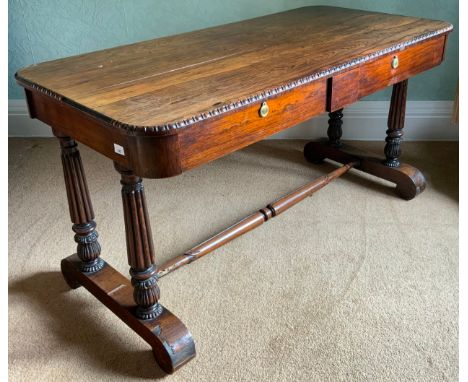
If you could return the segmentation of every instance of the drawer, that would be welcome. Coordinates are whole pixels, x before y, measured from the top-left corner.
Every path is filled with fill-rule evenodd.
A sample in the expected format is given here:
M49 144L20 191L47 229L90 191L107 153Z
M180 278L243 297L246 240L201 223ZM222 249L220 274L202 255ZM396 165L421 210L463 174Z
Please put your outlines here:
M440 64L443 59L444 49L446 36L444 35L383 56L373 61L367 63L359 67L332 77L329 81L330 91L330 95L327 104L327 111L333 111L355 102L361 98L429 69Z
M240 110L207 120L182 130L179 134L179 147L182 167L185 171L249 145L313 117L325 111L326 105L326 79L322 79L299 87L266 100L268 107L268 114L263 117L259 114L263 102L258 102Z

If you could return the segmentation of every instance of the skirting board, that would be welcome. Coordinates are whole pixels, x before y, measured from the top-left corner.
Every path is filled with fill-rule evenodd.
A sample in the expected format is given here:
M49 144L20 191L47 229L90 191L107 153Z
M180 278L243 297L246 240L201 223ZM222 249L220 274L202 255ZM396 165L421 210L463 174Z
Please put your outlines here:
M407 105L404 135L405 140L458 140L458 126L451 123L453 101L409 101ZM354 140L384 140L387 121L387 117L389 105L389 101L362 101L348 107L344 110L343 139ZM8 132L10 137L52 137L51 131L49 127L37 120L30 119L28 113L26 104L24 100L9 100L9 121ZM284 131L271 137L273 139L315 139L326 136L327 123L328 117L326 113L315 118Z

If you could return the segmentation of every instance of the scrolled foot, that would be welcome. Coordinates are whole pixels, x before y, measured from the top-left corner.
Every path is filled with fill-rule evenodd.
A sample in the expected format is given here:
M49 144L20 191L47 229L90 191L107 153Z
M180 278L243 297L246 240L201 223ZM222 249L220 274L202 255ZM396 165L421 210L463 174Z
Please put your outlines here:
M407 164L401 164L398 169L400 170L398 175L398 179L396 179L396 187L395 192L401 197L406 200L410 200L414 198L424 191L426 186L426 182L423 174L416 168Z
M156 325L152 332L155 337L152 343L153 354L156 361L161 368L166 372L171 374L193 358L196 354L194 341L190 333L182 322L168 310L164 308L162 312L154 322Z
M105 267L98 273L88 274L81 272L80 267L81 261L76 254L62 260L62 271L67 282L72 287L76 285L82 285L140 336L151 346L155 360L166 373L172 373L196 356L194 340L192 336L182 321L163 306L158 303L161 311L154 320L143 320L136 317L134 313L137 306L133 300L133 287L128 279L117 271L110 265L104 261Z
M326 158L339 163L344 164L356 161L359 161L359 166L355 166L356 169L370 174L389 181L396 184L395 190L398 196L406 200L411 200L421 193L425 189L426 183L423 174L416 168L408 164L400 163L397 167L393 167L386 165L384 160L372 157L355 149L345 146L341 148L334 147L328 143L316 142L308 142L304 149L304 153L307 160L312 161L308 158Z

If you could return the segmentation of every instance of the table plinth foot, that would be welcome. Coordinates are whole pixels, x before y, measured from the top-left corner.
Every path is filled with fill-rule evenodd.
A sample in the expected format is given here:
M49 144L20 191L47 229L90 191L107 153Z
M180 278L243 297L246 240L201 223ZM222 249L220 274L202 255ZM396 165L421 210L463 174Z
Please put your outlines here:
M323 164L326 158L321 152L311 149L311 147L307 143L304 149L304 155L307 161L314 164Z
M62 260L61 264L62 272L67 283L74 289L79 286L83 286L105 305L152 347L155 359L159 366L167 373L172 373L176 370L195 357L195 345L191 334L182 322L161 304L161 313L153 320L140 320L134 315L137 308L133 298L133 287L128 279L105 262L103 268L97 273L84 273L80 271L80 260L76 254Z
M82 286L81 285L75 278L70 270L70 266L69 268L67 259L63 259L61 262L61 270L63 278L71 289L76 289Z
M304 156L309 162L317 164L323 162L324 158L343 164L355 161L359 161L359 165L355 166L356 169L389 181L396 184L395 192L403 199L410 200L417 196L425 189L426 183L423 174L416 168L408 164L402 163L397 167L392 167L385 165L384 160L363 154L345 145L338 148L333 146L326 142L308 142L304 148Z

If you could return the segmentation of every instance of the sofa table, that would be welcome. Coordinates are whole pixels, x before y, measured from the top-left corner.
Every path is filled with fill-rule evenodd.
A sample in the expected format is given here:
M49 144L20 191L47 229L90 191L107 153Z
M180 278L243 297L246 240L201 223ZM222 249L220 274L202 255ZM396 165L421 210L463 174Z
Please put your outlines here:
M111 310L151 346L156 360L162 369L170 374L195 356L195 346L191 334L180 320L160 303L158 279L177 269L194 261L283 212L352 168L372 174L395 183L396 192L405 199L412 199L425 189L425 180L419 170L399 160L405 113L407 84L410 77L439 65L443 60L447 37L452 28L448 22L323 6L301 8L249 20L33 65L17 72L16 80L25 90L30 116L49 125L60 142L65 184L77 253L62 260L62 272L71 289L83 286ZM328 142L309 142L304 149L305 159L316 164L326 159L342 164L336 170L313 181L261 209L167 263L157 265L142 182L142 178L161 178L174 176L240 149L324 112L329 112ZM130 281L102 259L94 215L77 142L86 145L112 160L120 174ZM383 158L372 158L351 153L341 145L343 108L374 92L393 85Z

